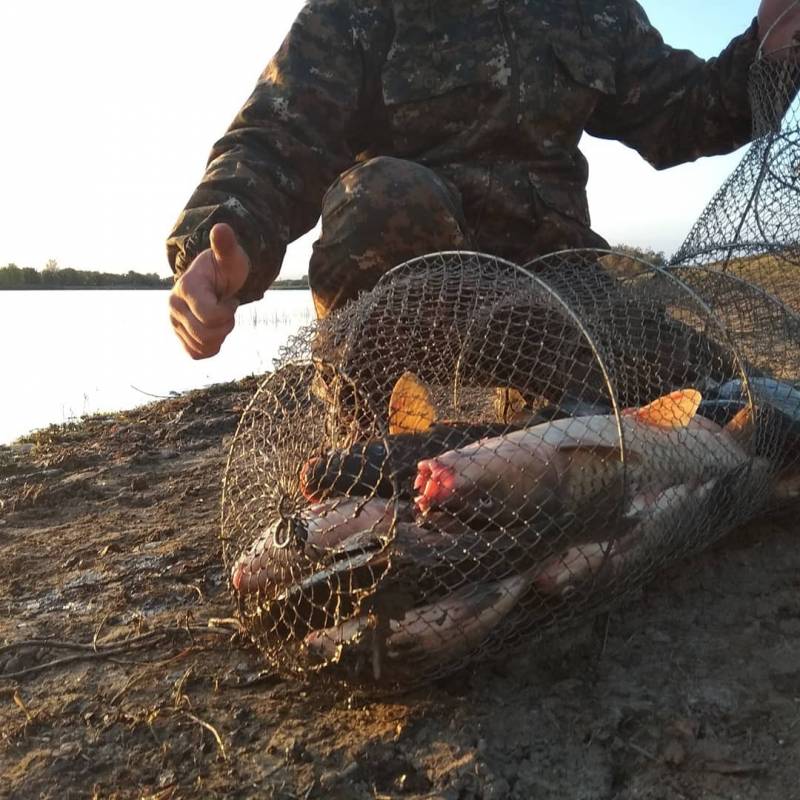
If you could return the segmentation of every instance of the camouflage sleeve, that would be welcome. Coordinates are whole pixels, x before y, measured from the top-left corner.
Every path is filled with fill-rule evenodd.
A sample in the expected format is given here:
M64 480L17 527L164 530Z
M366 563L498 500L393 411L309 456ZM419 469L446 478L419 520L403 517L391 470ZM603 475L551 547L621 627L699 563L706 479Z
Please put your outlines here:
M707 156L729 152L750 141L752 134L752 117L748 93L748 71L755 58L758 45L757 23L755 19L747 31L733 40L718 57L706 61L687 50L678 50L667 46L638 3L624 2L627 22L616 73L616 94L605 96L587 126L588 133L604 138L615 138L635 149L656 168L661 169Z
M367 73L370 60L364 49L376 39L361 28L370 21L358 16L350 0L308 0L280 48L259 79L254 90L224 136L213 147L203 179L180 216L167 241L167 255L173 271L179 276L208 244L210 230L218 221L232 224L254 267L239 296L244 303L260 298L278 275L287 244L311 229L319 217L322 196L335 177L352 164L358 148L358 131L365 129L364 109L369 107L373 81ZM371 6L373 18L381 4L375 2Z

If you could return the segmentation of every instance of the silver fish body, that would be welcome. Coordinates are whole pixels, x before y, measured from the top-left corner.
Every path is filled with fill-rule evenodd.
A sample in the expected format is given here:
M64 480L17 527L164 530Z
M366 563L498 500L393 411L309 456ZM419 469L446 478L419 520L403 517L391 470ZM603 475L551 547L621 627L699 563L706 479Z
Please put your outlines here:
M605 415L558 420L489 440L485 440L419 463L416 484L418 509L424 513L441 508L469 520L485 514L501 525L511 520L532 521L544 510L550 513L570 511L595 519L595 524L608 524L610 514L617 513L626 496L660 491L672 485L702 482L746 462L748 456L732 435L709 420L697 417L684 426L660 427L644 422L632 413L621 416L622 442L616 416Z
M467 585L440 600L411 609L400 619L389 619L383 645L388 661L412 665L421 661L439 663L457 658L480 644L490 632L514 607L531 584L530 576L515 575L498 582ZM362 614L332 628L312 632L305 637L305 645L315 657L329 661L338 661L348 649L362 643L368 633L373 637L382 635L378 618L372 615Z
M770 378L758 377L751 377L748 381L756 405L767 403L791 419L800 422L800 391L790 384ZM740 378L726 382L719 387L716 393L718 400L731 400L746 401L745 383Z

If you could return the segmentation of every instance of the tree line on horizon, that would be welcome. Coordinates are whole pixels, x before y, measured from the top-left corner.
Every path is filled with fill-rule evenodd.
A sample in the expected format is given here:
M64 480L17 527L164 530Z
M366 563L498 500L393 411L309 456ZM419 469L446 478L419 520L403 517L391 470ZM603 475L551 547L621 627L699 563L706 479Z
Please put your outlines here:
M639 274L642 269L642 261L659 268L667 265L668 259L664 252L654 250L650 248L642 248L623 244L619 244L612 247L613 255L605 255L600 260L604 267L610 272L618 277L631 277Z
M54 267L49 266L40 271L30 267L19 267L15 264L11 263L0 269L0 289L56 289L79 288L169 288L172 284L172 278L162 278L155 273L143 274L132 271L122 274Z
M155 273L140 273L131 270L123 274L60 267L52 258L41 271L30 267L20 267L13 263L0 268L0 290L29 289L121 288L126 289L169 289L174 285L172 276L162 277ZM657 266L663 266L668 262L664 252L623 244L611 248L619 255L605 256L602 260L606 267L616 272L624 272L635 267L636 261L640 259ZM273 288L304 289L309 287L308 276L295 279L287 279L276 281Z
M27 267L20 267L13 263L0 268L0 290L37 289L119 288L126 289L169 289L174 285L172 276L162 277L154 273L140 273L131 270L123 274L60 267L52 258L42 271ZM289 279L276 282L276 288L308 288L307 276L297 279Z

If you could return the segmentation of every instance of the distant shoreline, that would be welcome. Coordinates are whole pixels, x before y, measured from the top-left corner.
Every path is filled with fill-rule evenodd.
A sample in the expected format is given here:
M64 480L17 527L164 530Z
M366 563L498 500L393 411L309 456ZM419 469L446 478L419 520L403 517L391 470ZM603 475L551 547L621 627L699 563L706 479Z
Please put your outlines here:
M174 285L174 276L160 276L156 273L143 273L130 270L126 274L58 267L57 262L51 259L42 272L30 267L21 268L12 263L0 268L0 291L63 290L171 290ZM285 277L274 284L272 288L279 289L308 289L307 275L300 278Z
M119 285L110 285L106 286L36 286L14 287L0 287L0 292L26 292L49 291L104 291L108 290L121 291L170 291L170 287L154 286L142 286L142 287ZM273 284L268 291L278 291L291 290L308 291L310 287L302 285L281 285Z

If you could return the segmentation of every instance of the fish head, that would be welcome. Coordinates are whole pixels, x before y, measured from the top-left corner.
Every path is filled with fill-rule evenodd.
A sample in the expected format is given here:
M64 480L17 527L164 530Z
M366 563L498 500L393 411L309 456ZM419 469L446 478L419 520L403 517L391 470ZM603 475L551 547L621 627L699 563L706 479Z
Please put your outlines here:
M475 530L490 526L524 525L529 523L536 510L534 506L537 499L541 506L549 493L549 471L546 465L533 459L522 463L516 463L510 458L505 458L502 451L514 449L514 445L503 441L499 449L491 444L499 440L491 440L486 443L481 442L419 462L414 487L417 493L415 500L416 507L424 516L433 511L443 511L457 517Z
M417 508L424 516L433 511L451 512L462 519L469 518L471 524L496 520L508 515L501 498L491 491L492 485L487 485L488 474L468 458L452 459L446 453L444 457L428 459L419 463L414 487L418 494L415 500Z
M387 453L386 446L379 440L372 440L356 444L347 450L330 452L310 458L301 468L299 476L299 488L304 497L311 502L320 502L331 496L373 496L389 478L385 468Z
M302 494L308 502L317 503L322 501L326 493L331 487L327 479L330 472L330 458L326 456L315 456L306 461L301 468L299 476L299 487Z
M308 534L305 523L299 516L275 519L262 533L242 554L234 565L231 575L231 582L235 591L242 595L265 591L270 587L291 579L297 574L298 566Z

